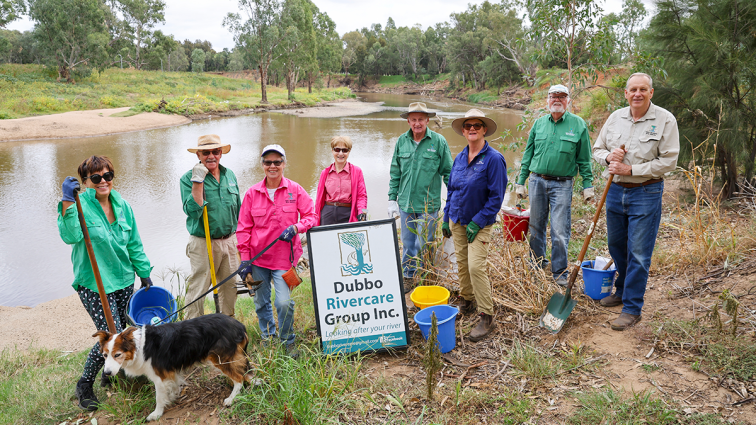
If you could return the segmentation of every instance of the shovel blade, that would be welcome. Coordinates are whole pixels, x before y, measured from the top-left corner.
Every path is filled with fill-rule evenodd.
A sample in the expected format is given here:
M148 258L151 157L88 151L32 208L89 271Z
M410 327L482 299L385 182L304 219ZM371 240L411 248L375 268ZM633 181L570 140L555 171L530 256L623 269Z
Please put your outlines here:
M554 334L559 332L577 303L577 301L570 298L565 300L566 295L559 293L553 295L540 319L539 325L545 328Z

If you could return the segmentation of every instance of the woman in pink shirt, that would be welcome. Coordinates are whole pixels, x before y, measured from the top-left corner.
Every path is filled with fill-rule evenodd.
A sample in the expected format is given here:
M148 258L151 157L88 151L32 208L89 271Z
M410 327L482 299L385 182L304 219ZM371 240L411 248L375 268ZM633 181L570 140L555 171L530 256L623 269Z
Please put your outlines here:
M295 304L291 296L291 291L284 280L283 276L301 256L303 251L298 234L306 232L317 223L312 200L306 191L298 184L283 176L286 160L285 151L279 144L265 146L262 152L262 166L266 177L247 191L242 201L237 228L238 251L242 261L240 275L243 281L250 272L254 281L262 281L254 296L257 315L263 339L268 340L277 336L276 324L271 305L271 283L275 290L275 303L279 324L278 338L286 345L288 354L292 357L298 357L298 352L294 345L295 335L293 330L294 308ZM252 264L249 260L276 239L280 240Z
M331 140L331 145L334 162L321 173L315 201L315 209L317 216L317 222L321 225L325 225L361 221L365 221L367 217L367 196L362 169L347 161L352 147L352 142L350 138L345 136L336 136Z

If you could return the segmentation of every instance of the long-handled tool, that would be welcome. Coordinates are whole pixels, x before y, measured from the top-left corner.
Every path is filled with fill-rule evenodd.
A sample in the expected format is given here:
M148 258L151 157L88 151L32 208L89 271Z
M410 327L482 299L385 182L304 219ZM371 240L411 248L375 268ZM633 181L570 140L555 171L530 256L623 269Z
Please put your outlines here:
M110 333L116 333L116 329L107 297L99 270L86 224L78 192L78 190L74 190L75 203L77 207L78 216L88 255L96 282L100 299L103 309L105 317Z
M209 228L209 224L207 207L206 204L203 208L203 217L205 236L207 247L209 262L210 265L211 281L213 288L213 298L214 300L216 313L220 313L220 306L218 292L216 285L217 282L216 277L214 264L212 252L212 245L210 233Z
M577 301L571 298L571 292L581 264L593 235L597 222L602 210L612 182L614 175L610 174L601 199L598 205L591 225L578 258L577 266L573 267L564 296L563 294L557 293L553 295L540 319L539 325L545 328L552 333L558 333L562 328L568 317L576 305ZM624 144L620 147L624 150Z

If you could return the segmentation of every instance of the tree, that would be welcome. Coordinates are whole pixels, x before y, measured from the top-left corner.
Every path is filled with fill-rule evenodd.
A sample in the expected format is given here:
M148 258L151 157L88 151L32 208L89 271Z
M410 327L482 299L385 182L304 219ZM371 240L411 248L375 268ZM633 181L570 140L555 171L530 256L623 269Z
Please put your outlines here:
M0 0L0 28L4 28L7 24L19 18L25 11L25 5L23 0Z
M351 66L353 64L358 60L358 49L364 49L367 42L366 38L360 31L351 31L343 35L342 40L344 44L344 48L341 61L345 74L348 74Z
M315 34L317 45L317 62L320 73L324 71L328 73L328 88L330 85L331 73L338 72L341 66L341 62L343 46L337 31L335 22L324 12L320 12L315 8L317 12L314 17ZM311 93L311 77L308 80L308 89ZM308 76L312 77L312 73Z
M543 62L555 59L564 60L568 71L567 85L572 91L576 86L573 82L574 77L581 81L585 77L581 74L574 74L578 67L587 74L594 75L605 68L614 48L610 30L606 20L601 20L602 10L594 0L526 0L531 23L531 32L537 45L534 59ZM576 62L581 55L589 57L587 63L576 67Z
M616 37L616 50L619 54L618 62L623 63L634 57L637 51L637 45L636 40L642 27L643 22L646 18L648 14L642 0L623 0L623 8L619 16L613 13L608 15L607 18L611 24Z
M517 17L517 12L513 7L503 4L501 8L494 8L488 14L488 28L486 34L486 44L498 57L515 65L526 82L532 85L535 79L536 65L529 57L529 49L530 43L527 43L526 36L521 19Z
M80 65L100 66L107 58L106 48L110 37L104 24L111 13L110 9L100 0L29 0L30 19L35 22L34 34L47 54L49 59L57 66L59 78L71 82L71 72Z
M199 73L204 72L205 58L205 52L200 49L196 49L192 52L191 59L192 63L191 64L192 68L192 72Z
M233 33L237 47L244 49L254 63L258 64L261 80L261 103L268 103L266 87L268 76L268 69L272 61L282 54L277 49L286 34L279 26L279 18L281 11L281 3L276 0L239 0L239 8L247 15L244 21L239 13L229 13L222 24Z
M141 69L145 62L141 54L144 44L151 34L151 30L157 23L165 23L164 12L166 3L162 0L118 0L116 4L123 16L128 29L132 37L135 50L134 65L135 69Z
M416 79L418 68L423 54L424 34L418 25L412 28L402 27L398 28L391 38L391 42L396 50L402 63L401 70L404 75L410 74L404 70L408 69Z
M145 42L145 46L143 54L146 65L149 69L159 69L171 71L171 63L170 52L180 48L180 43L174 39L173 35L166 35L160 30L155 30Z

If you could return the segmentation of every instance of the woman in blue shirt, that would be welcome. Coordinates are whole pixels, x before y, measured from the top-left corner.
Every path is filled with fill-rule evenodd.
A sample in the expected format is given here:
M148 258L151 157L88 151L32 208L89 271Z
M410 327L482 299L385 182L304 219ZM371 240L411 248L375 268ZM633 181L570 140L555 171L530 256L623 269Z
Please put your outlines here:
M461 289L457 306L464 315L475 311L475 302L481 317L479 322L470 333L469 339L474 342L484 339L495 330L496 325L493 320L494 310L490 283L487 271L488 244L491 238L492 228L502 204L507 183L506 164L504 156L488 144L485 137L495 134L497 127L495 122L476 109L470 109L463 118L454 119L451 127L459 134L467 139L468 144L455 158L449 179L442 232L445 237L452 237L455 245L458 273Z

